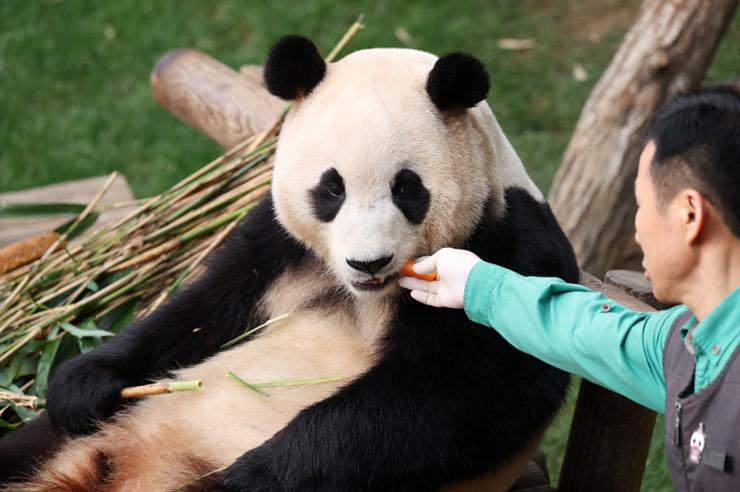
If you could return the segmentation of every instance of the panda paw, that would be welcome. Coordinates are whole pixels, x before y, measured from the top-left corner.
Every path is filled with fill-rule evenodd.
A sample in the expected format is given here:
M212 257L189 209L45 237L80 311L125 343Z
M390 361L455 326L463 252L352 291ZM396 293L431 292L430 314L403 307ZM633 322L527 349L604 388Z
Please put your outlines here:
M121 407L120 390L135 383L133 379L119 373L107 365L102 363L88 354L82 354L64 363L57 372L49 384L47 411L52 423L57 427L62 428L74 435L87 434L95 430L98 422L109 417Z
M287 490L285 486L281 484L272 466L267 451L263 447L259 447L244 454L225 470L221 478L221 486L223 491L228 492L241 492L245 491L262 492L283 492Z

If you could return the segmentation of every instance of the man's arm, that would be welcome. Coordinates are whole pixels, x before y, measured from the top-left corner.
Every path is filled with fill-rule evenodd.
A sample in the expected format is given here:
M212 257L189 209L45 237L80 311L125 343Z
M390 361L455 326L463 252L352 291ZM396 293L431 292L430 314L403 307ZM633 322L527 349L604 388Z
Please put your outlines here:
M639 312L630 310L580 285L566 283L557 278L524 277L504 268L480 261L470 271L464 291L464 308L471 320L494 328L514 346L559 368L581 376L627 397L658 412L664 412L665 384L662 368L662 351L672 323L687 307L681 306L658 312Z
M444 248L431 256L420 260L412 269L418 274L437 273L437 280L432 282L404 276L400 282L402 286L411 290L411 296L420 302L437 307L464 308L471 321L494 328L510 343L519 349L561 369L577 374L659 412L664 410L665 384L662 369L662 352L672 322L688 308L681 306L658 312L634 312L580 285L567 283L557 278L523 276L500 266L485 262L469 251Z

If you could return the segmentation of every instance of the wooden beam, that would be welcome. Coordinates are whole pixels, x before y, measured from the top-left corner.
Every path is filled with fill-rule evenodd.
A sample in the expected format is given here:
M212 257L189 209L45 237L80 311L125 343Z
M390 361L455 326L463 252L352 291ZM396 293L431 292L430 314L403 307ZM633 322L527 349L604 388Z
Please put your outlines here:
M559 481L558 489L563 492L590 492L596 490L603 492L639 492L656 418L656 413L626 398L589 381L583 379L578 395ZM605 284L586 272L582 272L580 283L593 290L601 292L614 301L631 309L641 311L655 311L652 307L633 297L617 287Z

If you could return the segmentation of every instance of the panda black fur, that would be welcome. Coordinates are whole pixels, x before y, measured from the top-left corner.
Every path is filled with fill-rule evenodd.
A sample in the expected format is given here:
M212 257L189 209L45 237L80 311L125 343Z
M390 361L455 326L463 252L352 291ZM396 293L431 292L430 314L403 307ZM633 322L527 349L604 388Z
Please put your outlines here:
M270 91L295 103L278 145L273 190L211 256L206 273L157 310L99 348L71 360L59 369L50 386L48 414L52 421L77 434L95 430L95 421L119 411L115 418L87 437L55 439L43 419L0 441L4 479L20 472L37 456L46 460L30 483L8 485L8 490L170 490L208 471L230 465L217 480L192 483L187 490L430 490L493 472L505 475L508 467L530 451L564 400L569 376L512 348L493 330L470 322L461 310L434 309L415 302L397 287L395 272L405 259L448 246L464 246L485 259L527 275L557 276L576 282L578 273L572 250L539 191L534 187L483 100L488 90L488 78L478 60L460 53L440 58L410 50L365 50L327 67L310 40L290 36L272 47L264 75ZM119 388L171 376L205 380L205 392L149 398L125 409L116 397ZM253 382L344 375L342 383L276 389L269 399L238 388L222 376L229 369ZM289 312L293 314L236 347L214 355L223 343L270 318ZM336 145L368 167L347 159L320 159ZM359 95L383 85L366 100L342 89L357 81ZM336 141L321 148L316 140L329 127ZM368 141L342 140L372 130ZM38 445L39 432L50 436L46 447Z

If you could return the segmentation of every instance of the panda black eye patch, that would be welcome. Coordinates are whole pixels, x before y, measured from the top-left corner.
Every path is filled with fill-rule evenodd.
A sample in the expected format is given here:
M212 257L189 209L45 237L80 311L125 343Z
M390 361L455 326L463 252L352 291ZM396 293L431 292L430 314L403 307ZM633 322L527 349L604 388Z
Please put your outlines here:
M428 189L424 186L420 176L415 172L409 169L403 169L397 173L391 187L392 195L394 204L399 208L409 222L416 224L420 224L424 219L429 208L430 200L430 194Z
M342 178L335 168L331 168L323 172L321 176L318 184L313 188L309 192L314 214L321 222L329 222L333 220L337 214L345 198L345 192L344 183Z

